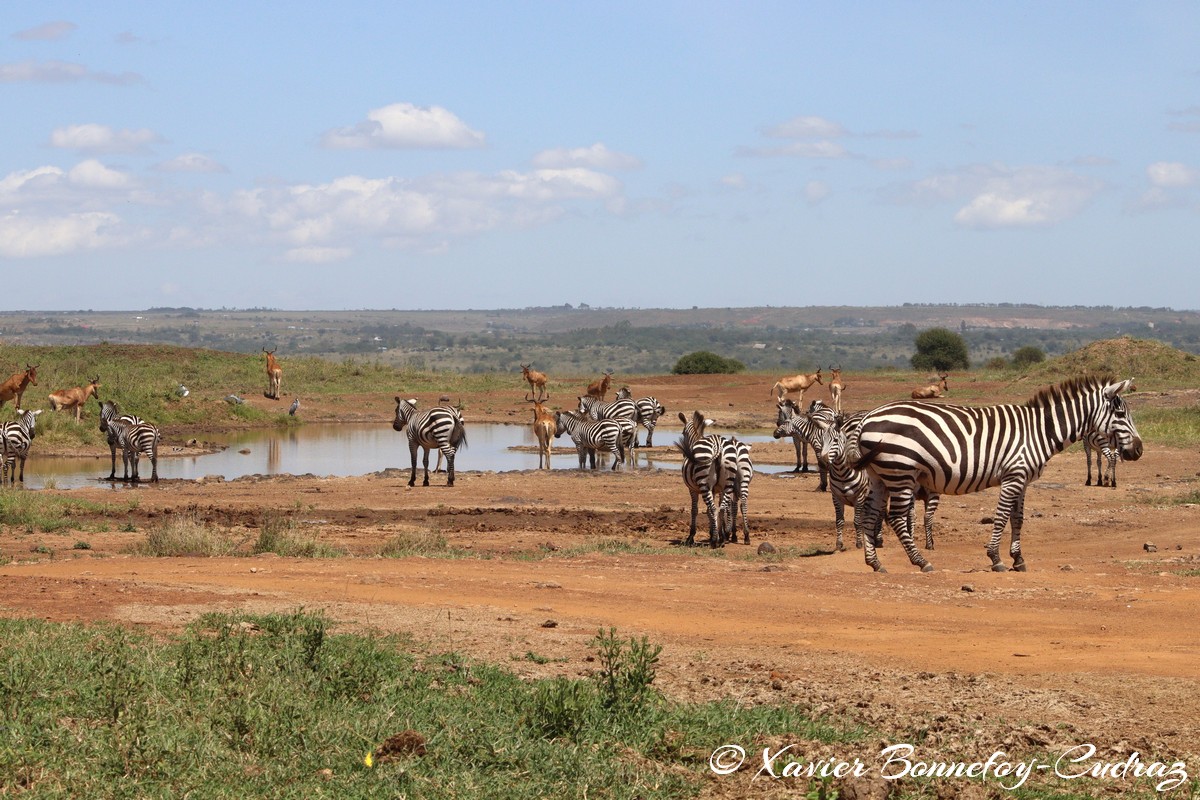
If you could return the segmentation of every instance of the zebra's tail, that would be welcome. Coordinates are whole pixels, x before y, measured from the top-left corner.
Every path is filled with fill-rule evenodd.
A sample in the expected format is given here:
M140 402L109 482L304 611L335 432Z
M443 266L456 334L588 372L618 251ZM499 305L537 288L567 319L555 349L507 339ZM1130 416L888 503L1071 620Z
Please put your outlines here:
M461 420L457 420L450 436L450 444L457 450L466 448L468 443L466 433L465 426Z

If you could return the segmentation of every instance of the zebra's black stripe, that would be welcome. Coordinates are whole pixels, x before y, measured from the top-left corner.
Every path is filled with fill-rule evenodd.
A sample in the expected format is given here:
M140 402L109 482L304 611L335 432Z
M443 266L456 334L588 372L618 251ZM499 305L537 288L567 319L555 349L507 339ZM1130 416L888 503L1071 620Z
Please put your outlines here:
M465 426L460 414L456 408L449 406L439 406L422 413L417 413L417 401L413 399L401 399L398 395L395 399L397 406L392 426L395 431L406 431L409 447L411 464L409 486L415 486L418 447L424 450L423 466L424 470L423 486L429 486L429 459L431 450L436 449L445 457L447 466L447 485L453 487L455 480L455 455L458 448L467 446Z
M589 420L569 411L555 411L556 428L555 437L559 437L565 433L571 437L576 446L579 460L579 468L584 469L590 453L591 469L597 469L597 451L611 452L615 458L611 469L616 470L621 462L626 458L624 443L628 436L628 428L622 425L630 420L619 421L610 419Z
M24 468L31 444L36 435L36 418L43 410L25 410L17 409L19 416L17 421L5 423L0 427L0 437L4 441L0 447L0 485L3 485L6 475L8 483L15 485L17 479L17 464L19 460L19 481L24 483Z

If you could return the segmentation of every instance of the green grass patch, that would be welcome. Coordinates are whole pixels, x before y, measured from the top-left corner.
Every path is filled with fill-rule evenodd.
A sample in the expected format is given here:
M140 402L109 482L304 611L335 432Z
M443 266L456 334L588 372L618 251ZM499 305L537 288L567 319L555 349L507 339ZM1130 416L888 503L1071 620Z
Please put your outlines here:
M446 537L436 529L422 529L396 533L387 539L379 549L378 555L388 558L401 558L413 556L436 557L460 557L467 554L463 551L451 548Z
M311 535L301 533L297 530L293 521L287 518L277 517L270 517L264 523L252 548L253 553L258 554L269 552L285 557L320 558L333 558L346 555L344 550L321 542Z
M21 528L28 532L52 532L78 526L78 520L72 518L82 515L96 514L107 515L116 513L124 507L58 496L44 492L30 492L23 489L3 488L0 492L0 524Z
M4 714L6 744L0 751L0 791L64 797L170 796L239 797L387 797L524 799L539 797L675 798L697 794L707 780L707 753L720 744L793 734L826 742L864 742L867 731L809 718L790 706L741 708L729 701L696 705L671 703L652 687L659 648L644 640L623 640L610 630L595 639L600 667L595 678L525 681L504 669L451 656L424 657L408 652L402 639L337 633L322 616L299 613L260 616L208 615L167 641L107 625L54 624L36 620L0 620L0 707ZM388 754L381 744L405 732L424 746Z
M1193 447L1200 443L1200 405L1178 408L1152 408L1135 410L1135 424L1144 440L1158 444L1181 447Z
M215 529L192 515L173 517L155 526L148 532L144 541L134 549L137 554L155 557L213 557L229 555L235 551L237 544L228 532Z

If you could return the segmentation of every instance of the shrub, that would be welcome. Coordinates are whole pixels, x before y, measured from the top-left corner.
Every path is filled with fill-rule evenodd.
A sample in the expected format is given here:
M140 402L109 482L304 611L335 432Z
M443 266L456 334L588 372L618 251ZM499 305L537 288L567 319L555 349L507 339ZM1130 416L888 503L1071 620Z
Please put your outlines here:
M1015 351L1012 356L1012 366L1023 369L1038 363L1045 361L1046 356L1041 348L1034 346L1024 346Z
M970 367L966 342L961 335L945 328L935 327L921 332L916 336L915 343L917 352L911 359L913 368L920 371L931 370L946 372L956 369L965 370Z
M680 358L672 369L673 374L731 374L743 371L745 367L743 363L734 359L720 356L708 351L696 351Z

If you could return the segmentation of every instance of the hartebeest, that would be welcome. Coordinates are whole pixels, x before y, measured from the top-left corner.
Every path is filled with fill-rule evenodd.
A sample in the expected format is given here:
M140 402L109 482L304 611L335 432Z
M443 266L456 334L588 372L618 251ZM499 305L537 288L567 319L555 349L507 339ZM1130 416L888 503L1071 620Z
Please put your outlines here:
M22 405L23 395L28 385L37 386L37 371L38 365L27 365L24 372L16 372L0 385L0 408L7 401L15 398L15 404L19 409Z
M98 390L100 385L99 376L89 379L88 386L55 391L49 395L50 404L53 411L68 410L75 409L75 423L80 423L82 410L89 398L95 396L99 403Z
M269 351L263 346L263 353L266 354L266 372L268 379L268 388L265 396L271 399L279 399L279 394L281 385L282 369L274 356L275 348Z
M522 364L523 379L529 383L531 392L536 391L539 399L545 399L546 393L547 376L543 373L532 369L532 364L527 365Z
M841 396L846 386L842 379L841 370L841 365L835 367L829 366L830 373L828 385L832 405L835 415L842 415Z
M589 384L586 391L588 396L597 398L602 401L604 400L611 384L612 370L606 370L603 376Z
M550 469L550 459L552 448L552 441L555 437L557 422L553 413L543 405L543 400L548 400L548 395L542 400L533 399L527 393L525 401L533 403L533 420L532 425L539 449L539 469Z
M940 398L948 391L948 387L947 383L948 373L942 373L938 372L938 382L914 389L911 394L911 399L923 399Z
M798 405L802 406L804 392L814 384L823 384L820 366L815 373L804 375L804 374L788 377L782 377L772 386L772 392L777 401L782 399L790 392L799 391Z

